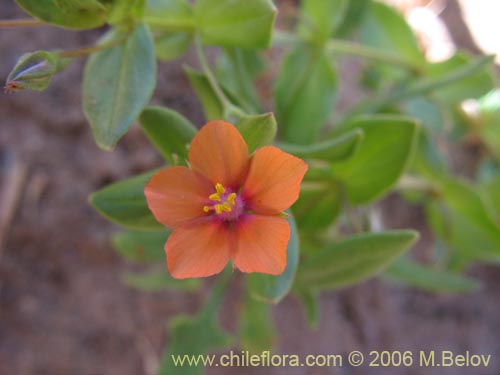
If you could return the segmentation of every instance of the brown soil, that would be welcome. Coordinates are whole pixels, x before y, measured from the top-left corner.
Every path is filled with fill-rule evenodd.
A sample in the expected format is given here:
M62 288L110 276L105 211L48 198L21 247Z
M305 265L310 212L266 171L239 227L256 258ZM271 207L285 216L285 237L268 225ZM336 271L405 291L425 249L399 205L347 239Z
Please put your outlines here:
M120 281L121 272L132 268L112 252L108 235L119 229L99 216L87 203L87 195L108 183L160 165L162 160L150 146L137 128L128 133L113 153L100 151L94 143L80 107L80 86L83 61L75 61L70 68L55 77L49 89L42 93L23 92L13 95L0 95L0 190L10 183L4 176L20 162L28 167L28 176L22 188L20 203L11 225L0 262L0 375L63 374L87 375L92 374L118 375L153 374L163 345L169 344L164 325L170 318L182 312L195 313L205 294L192 295L175 292L144 293L130 289ZM499 274L496 268L476 267L472 272L485 285L479 293L462 296L430 294L398 287L373 280L340 292L324 294L321 300L321 324L316 331L309 330L298 304L293 298L288 298L275 309L274 315L280 336L276 352L305 355L310 354L347 353L352 350L360 350L367 354L371 350L411 350L416 356L419 350L451 350L458 354L467 351L494 356L488 369L460 368L444 369L436 368L386 369L365 367L273 369L211 369L208 374L463 374L500 374L500 301L498 297ZM73 32L44 27L0 32L0 77L4 78L22 53L38 49L69 48L91 44L100 35L99 31ZM175 108L199 125L203 122L203 116L178 63L161 65L154 102ZM394 227L421 227L422 215L416 208L405 205L395 196L384 202ZM223 325L235 329L234 317L237 307L235 290L226 301ZM3 19L25 16L12 1L0 0Z

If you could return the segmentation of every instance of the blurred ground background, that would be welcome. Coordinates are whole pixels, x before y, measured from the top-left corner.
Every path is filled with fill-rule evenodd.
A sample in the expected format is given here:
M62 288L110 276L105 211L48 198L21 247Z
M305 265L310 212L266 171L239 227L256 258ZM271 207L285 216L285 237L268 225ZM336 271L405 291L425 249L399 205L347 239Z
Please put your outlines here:
M116 375L153 374L163 346L168 340L164 325L170 317L183 312L195 312L203 300L204 293L190 295L179 292L144 293L125 286L120 280L122 271L132 269L112 251L108 236L118 228L99 216L87 203L87 195L110 182L162 165L160 158L136 127L127 134L113 153L100 151L93 141L80 106L82 60L77 60L64 72L56 76L48 90L42 93L24 92L12 95L0 94L0 194L12 189L19 200L0 247L0 375L65 374L83 375L97 374ZM483 281L482 291L471 295L438 295L397 287L376 279L340 292L325 294L321 300L321 323L316 331L309 330L298 304L293 298L288 298L275 308L274 315L279 334L276 351L289 354L322 354L377 350L451 350L457 353L468 352L493 355L489 369L453 368L448 372L441 369L358 369L352 368L278 369L226 369L225 374L494 374L500 374L500 301L498 294L500 275L497 268L480 266L471 270L471 274ZM68 49L92 44L102 31L74 32L42 27L0 31L0 77L3 81L21 53L39 49ZM160 64L158 84L153 101L176 109L198 124L203 124L203 114L178 63ZM414 227L425 234L418 247L424 251L429 242L422 214L417 208L404 205L397 196L390 196L382 206L388 227ZM451 37L459 46L478 51L457 11L457 2L450 0L441 16L451 28ZM236 285L226 300L221 318L224 326L235 331L239 291ZM12 0L0 0L1 19L25 17ZM343 101L356 100L354 89L343 87ZM347 82L356 80L347 69L343 74ZM281 1L279 6L292 6L292 2ZM223 373L215 368L208 374Z

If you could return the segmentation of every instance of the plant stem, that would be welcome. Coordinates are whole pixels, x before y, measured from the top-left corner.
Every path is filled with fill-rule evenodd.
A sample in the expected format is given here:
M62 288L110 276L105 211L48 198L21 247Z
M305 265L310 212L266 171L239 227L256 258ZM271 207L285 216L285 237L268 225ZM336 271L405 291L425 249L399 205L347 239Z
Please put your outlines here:
M195 43L197 55L199 62L204 73L215 95L222 105L225 117L232 117L232 115L241 116L245 114L237 107L231 103L231 102L224 93L211 70L205 55L203 49L200 38L198 35L195 38Z
M45 22L40 20L34 19L17 19L13 20L0 20L0 29L3 28L12 28L27 27L31 27L44 26L49 25Z
M167 19L160 17L149 16L143 18L143 21L149 25L167 31L190 31L194 30L195 26L195 22L191 19L176 19L178 20Z
M363 58L400 66L414 72L418 73L422 70L421 66L395 54L378 49L347 41L332 39L327 43L326 47L330 52L342 54L353 55Z
M212 293L207 302L200 313L200 315L207 317L212 316L219 306L222 300L222 298L228 286L232 276L233 272L231 266L227 266L220 275L217 279L213 287Z
M370 47L360 44L337 39L330 39L325 46L329 52L340 54L357 56L363 58L400 66L414 72L421 72L422 69L420 65L408 60L393 53L388 52L375 48ZM307 40L303 40L290 32L282 31L276 31L273 36L273 43L277 44L292 45L308 42Z
M424 79L414 84L395 91L380 95L375 99L369 99L359 103L348 111L344 116L343 121L358 114L365 113L373 113L391 103L397 102L417 96L426 94L434 90L445 86L464 78L469 77L473 74L479 71L486 65L491 63L494 59L494 55L485 55L478 58L466 65L450 71L436 78L432 78Z
M77 49L59 52L57 53L58 57L63 58L70 58L88 55L89 54L103 50L111 48L117 45L122 43L126 38L128 34L124 36L115 40L100 44L88 47Z

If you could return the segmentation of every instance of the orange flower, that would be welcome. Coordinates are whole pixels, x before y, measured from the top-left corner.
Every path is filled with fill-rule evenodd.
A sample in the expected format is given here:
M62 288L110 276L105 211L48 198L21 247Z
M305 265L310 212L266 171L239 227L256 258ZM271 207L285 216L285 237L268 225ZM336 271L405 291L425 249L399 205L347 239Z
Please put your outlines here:
M266 146L257 150L252 156L248 156L248 147L238 130L231 124L221 121L211 121L200 130L192 141L189 152L190 168L179 166L168 167L154 175L145 188L145 194L150 209L158 221L173 230L165 245L168 270L174 278L206 277L221 272L230 259L241 272L257 272L277 275L282 273L286 266L286 249L290 234L289 223L279 215L297 200L302 179L308 167L305 162L273 146Z

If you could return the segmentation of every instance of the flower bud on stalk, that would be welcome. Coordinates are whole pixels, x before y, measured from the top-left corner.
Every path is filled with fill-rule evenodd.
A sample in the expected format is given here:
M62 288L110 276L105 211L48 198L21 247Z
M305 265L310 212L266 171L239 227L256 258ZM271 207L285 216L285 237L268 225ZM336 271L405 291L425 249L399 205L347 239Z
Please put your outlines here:
M6 83L4 88L5 92L13 92L28 89L39 91L41 91L47 88L53 75L59 71L66 65L62 59L55 53L44 51L37 51L35 52L27 53L22 55L13 69L7 78Z

